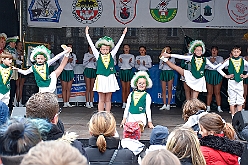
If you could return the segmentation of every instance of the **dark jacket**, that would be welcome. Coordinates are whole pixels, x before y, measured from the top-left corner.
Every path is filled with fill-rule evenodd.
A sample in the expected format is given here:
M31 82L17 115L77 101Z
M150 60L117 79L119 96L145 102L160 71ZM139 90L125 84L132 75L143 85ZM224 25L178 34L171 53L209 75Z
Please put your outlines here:
M87 154L89 159L90 164L99 165L108 165L110 161L112 156L116 149L118 149L117 155L116 155L113 165L138 165L137 157L128 149L124 149L122 148L118 150L120 139L113 137L105 137L106 143L106 151L103 153L100 152L96 144L97 138L98 137L91 137L89 140L89 147L85 148Z
M21 154L23 155L8 156L1 156L2 161L3 165L20 165L20 164L22 160L25 155L26 154Z
M181 165L194 165L192 163L192 159L190 158L182 158L184 159L180 159Z
M47 135L46 134L47 138L46 140L59 140L57 139L62 138L63 134L64 135L62 131L61 131L57 125L53 124L51 129ZM88 160L88 157L85 151L81 142L77 140L75 140L71 142L71 145L79 150L81 154L85 156Z
M201 150L202 152L206 161L206 164L209 165L239 165L238 161L238 157L240 157L242 155L244 147L244 145L240 142L228 139L229 138L224 137L223 138L224 134L219 134L215 136L211 135L206 136L201 139L200 138Z

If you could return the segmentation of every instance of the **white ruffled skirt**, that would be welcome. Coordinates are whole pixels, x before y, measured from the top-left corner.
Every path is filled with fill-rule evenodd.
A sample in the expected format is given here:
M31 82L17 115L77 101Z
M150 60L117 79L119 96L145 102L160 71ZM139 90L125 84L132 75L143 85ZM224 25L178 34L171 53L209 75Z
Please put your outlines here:
M117 78L116 80L115 74L110 74L109 76L97 75L94 85L93 91L101 92L104 93L115 92L115 91L120 89L118 85Z
M188 86L195 91L200 92L207 92L206 85L205 77L204 76L198 79L195 78L190 71L186 70L184 70L184 73L185 81Z

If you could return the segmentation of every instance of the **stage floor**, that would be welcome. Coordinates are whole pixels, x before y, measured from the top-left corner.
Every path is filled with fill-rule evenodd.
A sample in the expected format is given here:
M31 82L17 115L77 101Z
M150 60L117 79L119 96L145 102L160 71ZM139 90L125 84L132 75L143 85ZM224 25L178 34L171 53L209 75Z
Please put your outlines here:
M90 136L88 129L88 123L90 119L92 114L97 111L97 105L93 105L96 107L90 109L86 108L83 106L79 104L79 106L75 106L71 108L62 108L62 112L59 117L62 121L63 122L65 127L65 131L70 132L75 132L79 135L78 138L81 139L88 139ZM162 125L168 127L169 131L172 131L174 127L183 124L184 122L182 118L182 109L177 107L171 109L170 111L166 110L161 111L158 109L162 106L160 105L152 105L152 118L154 126L158 125ZM124 111L121 107L121 106L117 104L112 106L112 110L111 111L114 115L116 119L117 125L117 130L120 136L122 138L122 134L123 128L120 128L120 123L122 119L123 111ZM144 132L143 134L142 132L141 140L149 140L150 138L151 129L147 128L146 128ZM219 113L227 122L231 122L231 115L227 112L229 111L224 111L223 113Z

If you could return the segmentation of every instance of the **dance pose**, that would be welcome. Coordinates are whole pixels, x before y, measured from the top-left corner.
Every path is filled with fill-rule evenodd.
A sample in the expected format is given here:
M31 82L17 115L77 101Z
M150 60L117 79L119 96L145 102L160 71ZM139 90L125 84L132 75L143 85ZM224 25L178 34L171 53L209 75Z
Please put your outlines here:
M151 117L151 107L150 109L151 103L151 97L146 91L147 88L151 88L152 86L152 81L146 71L138 71L133 77L131 81L131 87L135 89L134 91L130 93L127 100L127 104L125 110L124 109L123 119L121 123L121 126L125 124L127 122L138 122L140 126L142 132L143 132L148 120L148 127L150 128L154 128Z
M118 66L120 67L120 71L119 74L121 82L122 88L122 100L123 104L122 108L125 109L128 95L129 95L130 91L130 82L133 76L133 72L132 69L134 66L134 55L130 54L130 45L126 44L124 44L123 47L123 51L124 53L119 55L119 61Z
M236 112L236 111L240 111L242 110L242 106L244 102L244 93L243 82L243 78L247 78L248 77L247 73L246 75L243 74L244 68L244 66L248 67L248 63L245 59L244 61L243 58L239 57L241 53L241 47L236 45L236 46L233 47L231 53L232 53L232 57L225 61L217 70L222 76L228 79L228 93L229 97L228 99L230 107L231 114L232 116L233 117ZM224 67L228 67L228 71L229 75L225 74L222 70ZM237 106L237 108L234 107Z
M118 83L116 78L115 75L116 71L114 65L114 58L124 38L127 31L127 28L125 28L121 37L116 46L114 46L114 42L112 38L105 36L101 38L96 42L95 47L89 35L89 27L87 26L85 30L86 36L86 37L95 57L97 61L97 76L95 81L93 90L98 92L99 96L98 108L99 112L104 110L104 104L105 106L105 110L110 112L111 106L111 100L112 92L114 92L119 89ZM100 52L95 48L100 48ZM111 51L109 50L112 49Z
M5 52L5 51L1 53L0 58L1 56L0 73L1 76L0 81L0 100L6 104L7 105L9 104L10 94L10 78L12 74L12 68L11 70L13 56L9 52Z
M34 48L30 56L30 60L33 62L37 62L35 64L31 66L28 70L24 70L14 67L12 68L19 71L18 72L24 75L31 74L33 71L37 85L39 88L39 92L49 92L53 93L55 91L56 87L57 79L60 74L67 63L69 55L69 54L72 50L71 48L64 45L62 45L62 46L64 50L63 52L55 56L54 58L50 59L50 50L48 49L43 45ZM59 67L54 71L50 74L49 72L49 68L50 64L56 61L63 56L64 56L63 60Z
M181 75L185 77L185 81L188 86L193 90L192 94L192 98L197 98L199 94L199 92L207 92L205 79L204 74L205 66L207 65L214 69L218 67L219 67L220 64L216 65L213 65L206 57L202 57L202 56L205 52L205 44L200 40L196 40L192 42L191 42L189 50L193 55L189 56L180 55L174 54L162 53L160 56L161 59L166 62L168 66L175 70ZM191 61L191 71L186 70L172 63L167 59L170 57L187 60L187 61Z
M163 101L164 105L159 109L161 110L170 110L170 104L172 97L172 86L174 78L174 73L173 69L168 66L164 61L160 59L159 68L160 70L161 68L161 73L160 78L162 86L162 93ZM162 53L167 52L167 53L171 53L171 48L170 46L166 46L162 51ZM166 104L166 84L168 87L168 101ZM169 60L170 62L175 64L175 58L170 58Z
M149 75L149 68L153 67L152 66L152 60L150 56L148 55L146 55L146 48L145 46L141 46L140 45L139 50L140 55L136 57L135 64L135 68L139 71L147 71Z
M217 107L218 112L223 112L221 108L221 100L220 91L222 83L222 77L218 72L216 69L212 69L211 67L207 66L205 71L205 75L207 87L207 112L211 111L210 110L210 105L212 100L212 96L214 92L215 96L218 108ZM218 47L216 46L212 46L211 48L211 52L212 56L206 58L213 64L216 65L224 62L224 61L223 57L219 56L218 55Z
M73 83L74 73L73 68L75 67L77 58L76 59L76 55L70 51L67 63L64 68L60 76L61 83L62 87L62 97L64 104L63 108L64 107L71 107L73 106L69 104L69 99L70 99L72 83ZM67 44L67 47L70 47L72 50L72 44ZM64 60L60 58L60 62L62 63L63 61Z
M94 55L90 46L88 44L88 53L86 53L84 54L83 63L84 68L85 66L84 73L84 78L86 85L86 95L85 93L86 101L86 105L84 105L88 108L93 108L93 97L94 95L93 88L96 76L96 59Z

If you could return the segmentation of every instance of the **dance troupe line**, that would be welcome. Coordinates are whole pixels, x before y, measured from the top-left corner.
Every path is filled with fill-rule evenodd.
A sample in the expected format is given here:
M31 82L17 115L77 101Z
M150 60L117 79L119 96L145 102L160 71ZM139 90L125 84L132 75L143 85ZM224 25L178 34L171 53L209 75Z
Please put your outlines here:
M230 109L232 117L238 111L242 111L245 101L243 79L247 79L248 75L243 73L248 67L248 62L244 59L240 57L242 47L234 46L231 51L231 57L224 61L222 57L217 56L218 51L218 47L211 47L212 57L202 57L206 50L205 45L201 40L195 40L190 43L189 48L189 52L185 55L171 54L171 47L167 46L163 49L160 57L159 69L162 69L160 79L162 83L163 99L164 104L159 110L170 109L170 103L172 95L172 84L174 76L173 70L177 71L182 77L181 78L184 82L186 96L186 100L197 99L200 92L208 92L207 99L207 111L210 111L210 105L213 93L215 94L219 112L222 112L221 106L220 89L222 81L222 76L228 79L228 90ZM123 91L122 94L124 112L121 126L128 122L138 122L142 132L147 124L149 128L154 128L151 116L151 96L145 90L152 87L152 82L149 76L149 70L152 66L152 61L150 56L146 54L146 47L142 46L139 49L140 55L136 57L129 53L131 47L127 44L124 44L123 49L124 53L119 56L118 63L120 70L120 78ZM29 69L25 70L12 66L13 55L11 53L11 49L2 52L0 70L1 77L0 86L0 100L8 105L10 98L10 79L15 71L23 75L34 73L35 80L39 88L39 92L54 92L56 88L57 79L61 74L62 87L64 91L70 90L73 76L72 65L65 69L68 62L75 63L75 58L70 58L72 50L72 46L60 45L64 51L50 59L51 51L42 45L34 48L29 59L35 63ZM101 38L94 44L91 39L89 33L88 25L85 29L86 38L89 44L88 48L89 52L85 54L83 61L85 68L84 73L86 85L86 107L89 108L93 107L93 91L97 91L99 96L98 107L98 111L111 111L111 97L113 92L120 89L115 74L115 56L121 45L127 32L127 28L125 28L119 40L116 45L111 37L105 36ZM70 92L63 93L64 107L70 107L69 100ZM58 68L51 72L48 67L61 58L61 62ZM175 58L183 59L181 67L175 65ZM135 75L131 70L134 66L138 71ZM168 102L166 99L166 84L168 87ZM222 71L223 67L228 69L228 75ZM134 89L130 94L130 85ZM5 38L4 34L1 38Z

